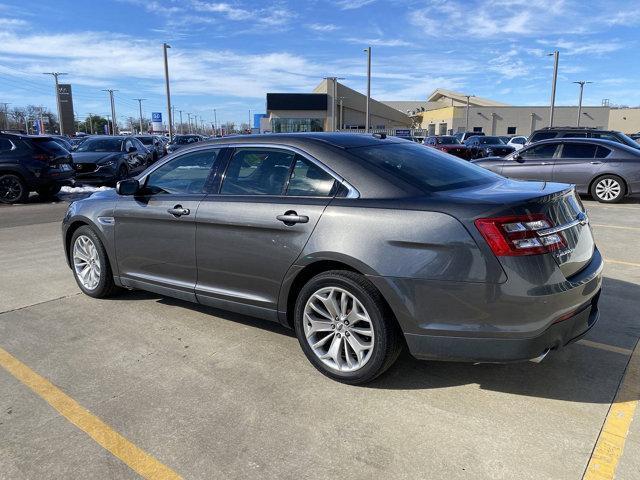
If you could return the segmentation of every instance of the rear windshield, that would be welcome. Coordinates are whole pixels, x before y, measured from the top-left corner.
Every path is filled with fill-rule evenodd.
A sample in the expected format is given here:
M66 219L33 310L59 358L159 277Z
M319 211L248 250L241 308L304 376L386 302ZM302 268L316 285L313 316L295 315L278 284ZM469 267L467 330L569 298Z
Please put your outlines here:
M460 144L460 142L457 137L450 136L446 136L448 137L437 137L436 140L438 144Z
M482 144L499 145L505 144L504 143L501 138L497 137L483 136L485 137L478 137L478 143Z
M392 175L425 192L434 192L476 186L495 182L500 177L489 171L466 161L414 143L403 143L351 148L349 152L383 171L387 174Z
M92 138L85 141L78 146L76 150L78 152L121 152L122 140L118 138Z
M50 138L42 138L32 137L31 140L40 148L52 153L64 154L68 153L65 147L64 148L61 144Z
M195 136L176 136L174 139L173 143L181 145L186 144L193 143L199 141L199 137Z

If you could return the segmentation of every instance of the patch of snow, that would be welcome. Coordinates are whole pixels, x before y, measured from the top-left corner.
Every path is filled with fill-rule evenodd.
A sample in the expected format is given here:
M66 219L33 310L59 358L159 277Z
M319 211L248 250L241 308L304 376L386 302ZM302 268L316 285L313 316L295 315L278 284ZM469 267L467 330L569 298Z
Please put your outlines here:
M85 186L80 187L62 186L60 193L70 194L75 193L92 193L100 191L110 190L112 187L103 186L99 187Z

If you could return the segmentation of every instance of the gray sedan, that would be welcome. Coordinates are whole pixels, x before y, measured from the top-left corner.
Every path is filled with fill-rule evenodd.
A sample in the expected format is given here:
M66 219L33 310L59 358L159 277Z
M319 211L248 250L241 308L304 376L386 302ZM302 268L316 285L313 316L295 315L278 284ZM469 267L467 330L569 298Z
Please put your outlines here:
M574 183L579 194L591 194L594 199L604 203L615 203L620 201L627 195L640 193L640 151L617 142L607 140L570 138L537 142L503 158L490 157L472 162L504 176L517 179Z
M103 191L69 205L62 226L66 258L81 291L99 299L122 289L139 289L277 322L295 331L304 354L320 372L338 381L354 384L370 381L390 366L405 345L416 358L484 362L537 360L583 336L597 322L603 260L594 242L585 211L570 184L512 181L450 155L411 142L375 135L310 133L230 137L194 144L158 162L134 179L122 180L115 190ZM285 359L273 368L292 368Z

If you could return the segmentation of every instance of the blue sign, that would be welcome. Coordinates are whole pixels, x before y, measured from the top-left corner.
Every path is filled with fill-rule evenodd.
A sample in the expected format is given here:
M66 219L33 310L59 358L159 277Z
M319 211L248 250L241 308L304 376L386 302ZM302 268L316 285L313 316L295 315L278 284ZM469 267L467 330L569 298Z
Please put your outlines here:
M152 122L157 123L162 123L162 113L160 112L152 112Z
M411 136L411 130L409 129L396 129L395 131L395 135L398 136L407 136L405 137Z

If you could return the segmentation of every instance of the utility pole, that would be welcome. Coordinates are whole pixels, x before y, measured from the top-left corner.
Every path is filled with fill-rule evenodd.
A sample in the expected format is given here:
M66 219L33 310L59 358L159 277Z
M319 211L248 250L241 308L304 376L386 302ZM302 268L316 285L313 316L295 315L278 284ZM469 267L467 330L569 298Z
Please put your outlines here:
M560 51L556 50L547 56L554 56L554 71L553 76L551 97L550 108L550 112L549 127L553 126L555 104L556 88L558 69L559 56L559 52Z
M182 110L179 110L180 126L179 130L180 134L183 134L183 125L182 114Z
M90 132L92 136L94 134L93 125L92 113L89 113L89 118Z
M340 117L339 125L339 129L342 130L344 129L343 110L343 103L344 97L339 97L340 105L340 114L339 119Z
M4 122L4 127L5 129L9 129L8 118L8 107L9 103L3 102L2 104L3 106Z
M104 90L101 90L109 93L111 110L111 125L112 123L111 134L113 135L117 135L118 131L117 130L117 126L114 97L113 94L119 90L109 89L103 89Z
M215 133L214 131L214 136L217 136L218 127L217 124L217 115L215 107L213 110L214 112L214 127Z
M579 93L579 102L577 116L576 126L580 126L581 117L582 111L582 105L583 95L584 85L594 83L590 81L575 81L574 84L578 84L580 86Z
M43 117L43 108L41 105L39 108L40 125L39 128L39 135L43 135L45 132Z
M167 51L168 48L172 48L167 43L163 43L164 63L165 76L166 88L167 104L168 120L169 140L171 141L173 138L172 114L170 93L169 76L168 64Z
M43 72L43 74L48 75L53 75L55 83L56 99L58 118L59 125L60 129L60 135L64 135L64 131L60 100L59 93L59 86L58 77L60 76L67 75L67 73L61 72Z
M192 132L191 117L191 113L188 112L187 114L188 120L188 133L191 134Z
M475 95L465 95L466 99L466 113L465 128L465 132L469 132L469 117L470 99L471 97L475 97Z
M371 46L370 46L364 50L367 54L367 90L366 105L366 109L365 128L367 134L370 128L370 108L371 86Z
M147 100L143 98L137 98L133 100L138 101L139 105L139 131L141 135L143 131L143 122L142 105L142 101L143 101Z

